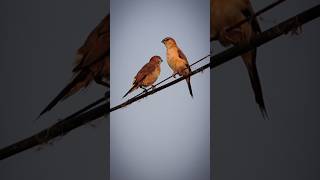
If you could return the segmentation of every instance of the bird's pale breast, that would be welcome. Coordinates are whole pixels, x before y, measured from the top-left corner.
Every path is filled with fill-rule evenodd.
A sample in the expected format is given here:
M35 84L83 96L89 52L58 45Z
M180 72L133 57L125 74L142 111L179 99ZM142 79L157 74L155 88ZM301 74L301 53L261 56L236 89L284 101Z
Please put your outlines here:
M177 74L181 75L185 74L184 71L188 71L185 60L181 59L179 56L178 49L176 48L171 48L167 50L167 62L169 66L173 71L179 73Z

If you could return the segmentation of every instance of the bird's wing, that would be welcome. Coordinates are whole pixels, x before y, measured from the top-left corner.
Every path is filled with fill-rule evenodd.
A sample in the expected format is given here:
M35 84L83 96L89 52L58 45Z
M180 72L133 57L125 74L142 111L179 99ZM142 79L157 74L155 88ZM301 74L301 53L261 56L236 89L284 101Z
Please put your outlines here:
M156 69L156 65L152 63L148 62L150 63L145 64L140 70L137 74L134 79L133 85L135 85L139 86L142 81Z
M185 63L189 70L190 72L191 70L191 69L188 62L187 58L181 49L178 49L178 52L179 58L183 59Z
M77 53L78 58L76 60L76 65L74 69L73 68L73 72L77 72L84 68L90 66L96 62L102 60L104 60L106 56L109 56L110 52L110 18L108 14L94 30L90 33L83 46L78 49L78 55Z
M183 59L186 63L188 66L188 62L187 58L183 52L180 48L178 48L178 52L179 58Z

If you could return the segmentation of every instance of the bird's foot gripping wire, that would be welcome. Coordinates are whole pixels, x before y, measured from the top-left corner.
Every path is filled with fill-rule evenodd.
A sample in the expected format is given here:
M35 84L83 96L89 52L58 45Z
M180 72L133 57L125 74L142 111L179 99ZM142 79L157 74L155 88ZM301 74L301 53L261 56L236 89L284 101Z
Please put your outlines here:
M285 30L284 34L286 34L290 33L291 36L295 35L299 35L302 34L302 26L297 16L292 22L290 22L292 23L287 25L287 29ZM291 28L292 27L294 28Z
M176 78L177 73L174 72L172 75L173 78Z
M141 87L146 94L148 90L144 87Z
M300 22L299 21L298 17L296 17L294 22L296 25L296 27L291 30L291 35L298 35L302 34L302 26Z
M153 90L157 87L155 85L151 85L152 90Z

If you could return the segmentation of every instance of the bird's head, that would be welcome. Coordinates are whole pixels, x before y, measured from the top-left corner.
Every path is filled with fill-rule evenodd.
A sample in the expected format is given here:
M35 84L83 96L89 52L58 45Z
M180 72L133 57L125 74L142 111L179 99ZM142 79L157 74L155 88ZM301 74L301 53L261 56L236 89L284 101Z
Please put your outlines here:
M162 62L163 62L163 61L160 56L154 56L150 59L150 63L151 62L159 64Z
M176 46L176 43L174 39L170 37L165 37L167 38L164 38L161 42L168 48L175 46Z

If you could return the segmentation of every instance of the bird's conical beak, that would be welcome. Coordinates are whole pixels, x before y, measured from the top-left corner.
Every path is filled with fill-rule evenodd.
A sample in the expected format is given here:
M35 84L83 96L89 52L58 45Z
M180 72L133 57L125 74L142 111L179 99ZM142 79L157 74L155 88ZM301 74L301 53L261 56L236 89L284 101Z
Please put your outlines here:
M160 42L164 44L164 39Z

